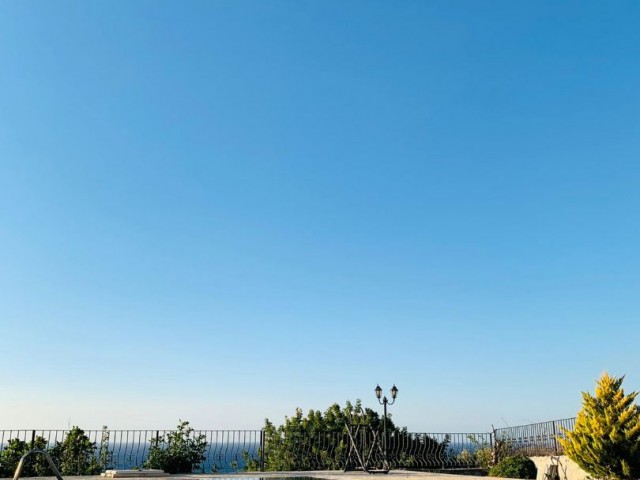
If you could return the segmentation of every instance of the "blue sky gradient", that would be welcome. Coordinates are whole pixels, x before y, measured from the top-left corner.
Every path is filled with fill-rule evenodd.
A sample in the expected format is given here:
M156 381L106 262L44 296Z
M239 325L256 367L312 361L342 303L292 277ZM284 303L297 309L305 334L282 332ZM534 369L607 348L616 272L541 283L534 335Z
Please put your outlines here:
M396 422L414 431L485 431L489 428L573 416L580 406L580 390L590 390L601 371L627 375L627 389L640 389L640 274L640 6L637 2L291 1L190 1L1 2L0 7L0 318L3 358L0 364L0 428L65 427L164 428L188 418L196 428L260 428L265 417L278 421L298 407L320 409L351 398L375 407L373 387L397 384L401 394L392 409Z

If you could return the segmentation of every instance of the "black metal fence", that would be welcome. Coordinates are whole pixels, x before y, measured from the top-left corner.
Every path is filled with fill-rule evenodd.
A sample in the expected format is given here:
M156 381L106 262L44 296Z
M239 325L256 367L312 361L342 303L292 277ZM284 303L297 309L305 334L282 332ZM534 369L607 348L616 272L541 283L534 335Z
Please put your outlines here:
M84 430L85 435L96 445L95 454L102 469L129 469L143 466L149 454L152 440L161 438L172 430ZM231 472L246 469L246 459L259 459L262 430L202 430L193 432L195 436L204 435L207 443L204 460L198 470L203 473L216 472ZM16 438L33 445L37 437L45 438L47 449L53 448L57 442L63 443L69 430L0 430L0 453L5 448L10 440Z
M482 467L488 464L490 458L492 445L492 434L488 433L409 433L390 438L388 444L388 450L389 462L392 468L418 469L422 470L437 469L469 469Z
M195 430L194 435L204 435L207 443L205 459L196 471L204 473L250 470L316 470L341 469L356 463L359 456L371 465L381 464L385 459L391 468L427 470L485 468L501 453L523 453L527 455L558 455L563 452L557 437L564 436L564 431L573 429L575 418L571 418L521 426L496 429L493 433L412 433L404 431L390 433L386 440L386 457L384 451L385 443L381 433L363 432L351 437L347 432L305 432L283 436L266 436L263 430ZM96 445L95 456L102 469L126 469L144 466L153 441L163 437L170 430L85 430L85 435ZM17 438L32 445L38 437L43 437L49 450L58 442L62 443L69 432L65 430L0 430L0 453L7 445L9 440Z
M205 473L214 472L230 472L246 470L320 470L345 468L350 460L355 464L358 454L371 465L382 464L383 456L383 438L369 431L352 438L344 431L290 434L285 437L265 439L263 430L203 430L193 432L195 436L204 435L207 443L204 460L196 471ZM394 432L387 437L387 459L391 468L424 469L470 468L477 467L482 453L491 447L491 434L487 433L442 433L432 434L424 433ZM96 445L95 455L102 469L125 469L142 467L149 454L152 441L164 436L169 430L84 430L85 435ZM46 439L46 449L53 448L57 442L63 443L69 431L65 430L0 430L0 451L8 445L9 440L17 438L31 445L39 437Z
M479 468L488 465L491 455L491 433L414 433L403 431L391 432L385 440L382 433L364 429L351 436L347 430L336 431L296 432L278 433L266 435L264 446L264 469L268 471L325 470L357 469L365 465L371 469L382 469L386 466L396 469L430 470Z
M573 418L563 419L526 425L496 429L495 432L495 437L498 442L502 442L503 446L506 450L524 454L529 456L542 455L560 455L563 453L562 446L557 439L565 436L565 431L572 431L575 424L575 417Z

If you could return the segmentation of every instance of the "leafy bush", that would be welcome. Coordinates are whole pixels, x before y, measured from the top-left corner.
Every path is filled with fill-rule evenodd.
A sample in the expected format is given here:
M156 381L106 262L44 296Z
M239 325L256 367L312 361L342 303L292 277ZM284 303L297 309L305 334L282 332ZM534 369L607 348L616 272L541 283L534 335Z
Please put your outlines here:
M32 449L31 444L16 438L10 440L0 454L0 477L12 477L22 456ZM21 476L28 477L50 475L50 468L42 454L35 456L31 456L26 459ZM46 449L47 440L39 436L34 439L33 448L42 450Z
M201 464L205 457L204 453L207 446L206 438L204 434L194 435L194 429L189 426L189 422L180 420L176 430L158 438L152 439L149 455L145 463L145 468L150 468L161 469L168 473L174 474L179 473L190 473Z
M537 469L533 461L527 457L522 455L517 455L515 456L507 457L494 466L489 471L489 476L498 477L520 479L535 479L537 474Z
M463 449L454 459L456 466L459 466L472 468L476 467L487 471L491 465L492 457L492 451L490 447L482 447L475 450Z
M468 435L468 439L473 446L471 449L464 449L455 457L455 463L457 466L472 467L476 467L488 471L493 463L493 450L489 443L485 441L481 441L474 435Z
M57 465L62 475L93 475L98 474L102 470L95 455L96 447L95 443L91 442L83 430L75 425L68 433L63 442L56 442L56 445L49 452L52 458Z
M565 431L565 438L559 439L567 456L577 463L582 469L596 478L618 480L640 478L640 408L633 403L637 395L635 391L626 396L621 386L624 378L617 378L604 373L596 383L595 397L583 391L583 409L578 413L573 431Z
M103 471L104 470L111 469L113 460L113 452L109 450L109 443L110 433L107 426L102 426L102 432L100 446L97 457L98 457L98 461Z

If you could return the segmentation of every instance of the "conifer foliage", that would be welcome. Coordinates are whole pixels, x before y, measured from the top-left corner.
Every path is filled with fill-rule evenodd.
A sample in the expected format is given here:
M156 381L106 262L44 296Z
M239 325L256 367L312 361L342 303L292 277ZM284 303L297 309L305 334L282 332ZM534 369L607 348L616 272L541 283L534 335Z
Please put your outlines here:
M596 478L609 480L640 479L640 409L634 402L637 392L625 395L622 385L624 377L617 378L605 372L596 383L595 397L583 391L583 409L578 413L573 431L565 431L565 438L559 439L566 455L574 461L584 470Z

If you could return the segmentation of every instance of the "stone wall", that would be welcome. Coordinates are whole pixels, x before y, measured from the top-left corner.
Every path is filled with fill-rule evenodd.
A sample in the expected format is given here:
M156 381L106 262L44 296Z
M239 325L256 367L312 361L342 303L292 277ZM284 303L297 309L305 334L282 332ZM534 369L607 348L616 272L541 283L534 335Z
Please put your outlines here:
M537 468L537 475L536 480L546 480L545 475L548 466L554 464L558 464L558 472L560 480L587 480L588 474L581 469L577 464L565 456L535 456L531 457Z

